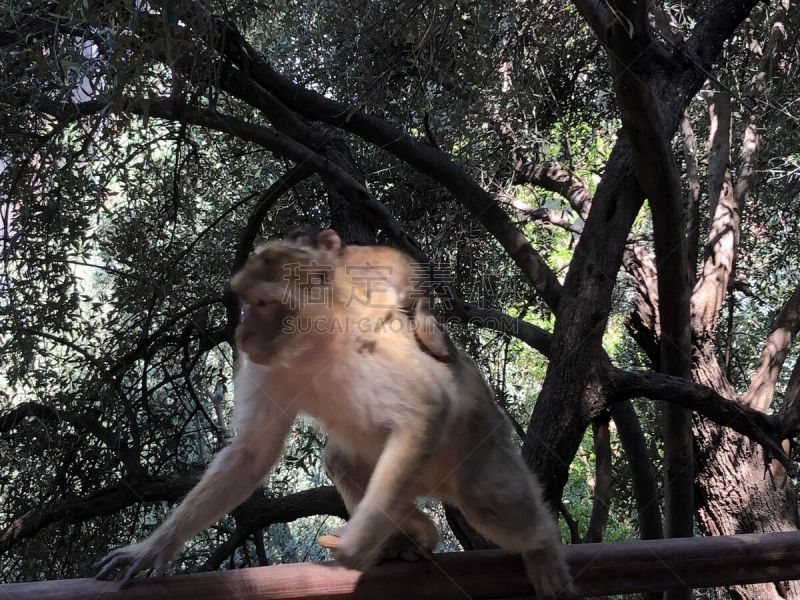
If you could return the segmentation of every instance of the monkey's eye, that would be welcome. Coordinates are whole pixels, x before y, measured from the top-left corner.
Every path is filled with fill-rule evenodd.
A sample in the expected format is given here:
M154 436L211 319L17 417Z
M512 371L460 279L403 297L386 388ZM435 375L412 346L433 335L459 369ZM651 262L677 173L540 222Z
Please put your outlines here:
M258 307L262 307L266 306L267 302L263 299L258 299L255 303L256 306Z

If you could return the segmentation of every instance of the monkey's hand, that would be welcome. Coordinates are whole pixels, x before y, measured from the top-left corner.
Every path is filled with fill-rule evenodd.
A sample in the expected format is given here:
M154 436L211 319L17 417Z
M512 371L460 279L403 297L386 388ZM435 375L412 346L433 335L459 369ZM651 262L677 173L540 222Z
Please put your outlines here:
M157 537L151 537L143 541L116 549L95 564L95 568L99 569L95 579L107 579L113 570L121 567L129 566L120 585L120 589L125 589L131 586L137 573L146 570L152 570L154 575L162 574L164 568L174 556L175 551Z

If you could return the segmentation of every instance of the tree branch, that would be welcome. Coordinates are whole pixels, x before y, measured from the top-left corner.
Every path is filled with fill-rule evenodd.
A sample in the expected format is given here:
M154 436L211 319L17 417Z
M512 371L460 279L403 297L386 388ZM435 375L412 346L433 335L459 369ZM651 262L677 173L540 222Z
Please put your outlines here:
M312 175L314 171L308 163L301 161L280 177L260 196L247 221L237 243L233 263L230 270L232 274L237 272L245 263L253 248L256 239L267 215L274 205L286 191ZM226 307L227 325L230 331L234 331L238 325L240 317L240 311L239 304L232 290L226 289L223 301Z
M219 131L259 145L282 157L307 166L319 174L357 206L369 222L382 229L416 259L424 257L416 243L407 235L385 206L375 200L364 186L338 165L284 134L268 127L253 124L234 117L210 110L196 109L186 107L178 108L170 100L152 100L145 104L130 98L121 98L110 107L111 112L126 112L196 125ZM95 113L106 108L107 104L90 101L75 105L61 106L53 102L41 101L38 108L62 120L74 120L82 116Z
M785 394L785 399L783 408L780 414L781 426L781 432L783 439L789 439L800 432L800 356L798 358L791 373Z
M659 492L647 445L638 417L629 399L611 404L609 410L617 428L618 433L629 467L634 496L636 501L639 525L639 535L641 539L663 539L663 525L660 507Z
M763 92L765 88L771 73L771 68L781 44L786 41L788 37L787 28L790 6L790 0L779 0L773 16L770 36L765 44L763 52L758 64L757 72L752 81L753 88L758 91Z
M693 325L696 334L707 335L713 331L726 294L735 263L740 234L741 218L747 197L753 185L762 136L759 130L756 115L752 112L747 116L735 185L731 183L729 142L731 125L728 92L718 90L709 100L712 111L712 151L709 162L711 180L709 185L710 205L712 220L705 252L703 271L693 293L692 302ZM767 82L767 70L785 36L785 22L788 16L788 2L779 2L772 18L773 27L758 65L758 71L748 87L751 94L763 93ZM721 187L722 193L716 191Z
M546 357L550 355L552 337L550 333L539 327L518 318L512 317L501 312L460 302L454 310L448 312L448 322L474 325L493 330L516 338L537 350Z
M559 512L564 519L570 533L570 544L574 545L583 543L580 533L578 525L576 521L569 511L563 501L559 503Z
M631 144L626 136L619 136L611 153L594 196L592 209L574 253L564 284L564 296L556 324L553 342L553 353L570 356L570 360L560 366L555 360L550 365L526 435L523 451L526 464L540 476L548 500L557 501L568 479L568 470L565 466L579 447L586 423L585 414L592 411L600 399L597 388L606 371L598 352L612 302L612 293L629 233L643 202L642 191L631 169ZM671 69L657 68L657 99L664 118L665 135L671 136L690 102L705 81L710 64L703 65L698 56L683 51ZM724 14L706 14L696 28L693 43L699 47L708 63L716 59L725 41L747 16L758 0L728 1L736 6ZM565 462L551 460L554 452ZM728 3L714 2L713 7ZM559 427L553 427L553 423L564 423Z
M764 447L766 454L779 460L786 468L790 468L790 460L780 446L781 435L779 422L777 418L752 409L722 396L710 388L681 378L661 373L626 371L612 367L609 374L610 380L610 402L637 397L641 397L668 402L694 411L723 427L727 427L745 436Z
M608 37L608 30L613 24L615 17L613 13L609 10L610 4L601 0L576 0L574 3L579 12L590 28L601 43L606 44Z
M534 222L538 221L550 224L580 236L583 230L582 226L571 221L564 216L564 211L559 211L545 207L535 208L520 200L508 195L501 193L496 196L498 202L511 206L514 210L529 221Z
M122 438L100 423L97 416L66 411L35 402L26 402L17 406L4 414L0 414L0 433L6 433L14 429L22 422L31 417L47 421L69 423L78 429L89 433L102 442L106 448L115 453L131 472L138 467L138 458L133 456L130 449Z
M766 411L772 401L780 372L792 343L800 330L800 286L799 284L786 302L775 320L754 371L749 388L742 398L745 404L756 410Z
M365 187L337 164L323 157L281 133L266 127L251 124L229 116L210 111L182 109L176 111L171 101L151 101L148 110L149 116L199 125L227 133L258 144L298 163L298 169L312 169L326 178L360 209L370 223L382 230L405 251L421 264L430 264L429 260L414 239L406 233L385 206L372 197ZM452 303L453 308L450 314L457 320L463 320L519 337L524 341L545 354L549 351L549 333L533 325L498 312L465 305L456 292L447 285L444 293ZM70 120L100 111L105 106L91 101L76 106L60 107L54 104L41 104L40 109L63 120ZM139 115L145 108L129 100L122 100L114 111L127 111Z
M149 350L155 341L162 336L177 323L184 318L188 317L193 313L198 310L222 301L222 297L212 297L199 300L177 313L172 315L155 331L146 338L137 342L136 347L118 359L109 367L109 371L114 375L118 375L136 361L146 357Z
M595 419L592 424L593 434L593 444L595 456L595 471L596 469L592 511L584 539L584 543L598 543L602 541L604 532L608 521L610 504L612 492L611 479L612 455L610 441L609 416L607 413Z
M16 543L24 539L32 537L47 526L57 522L77 523L98 516L109 515L140 501L153 501L164 500L177 501L189 491L196 481L188 479L150 479L137 481L126 481L107 487L87 496L56 501L36 508L11 521L0 535L0 554L8 550Z
M301 115L351 132L385 150L442 184L472 213L501 244L551 309L556 310L561 290L561 284L542 258L532 247L524 235L513 223L491 195L476 183L449 155L422 141L413 138L389 122L295 84L275 71L269 63L263 60L233 26L220 23L223 33L220 37L220 51L244 72L249 74L257 84L287 106Z
M738 244L744 197L734 192L730 168L730 107L727 92L721 90L708 98L711 117L711 153L709 159L709 200L712 217L701 273L692 293L692 319L695 333L706 338L713 333L727 290L728 282L732 273Z
M56 501L36 508L13 520L0 534L0 555L22 540L32 537L48 526L56 522L77 523L96 517L113 514L136 503L161 501L178 502L196 485L197 478L147 478L126 481L107 487L87 496ZM264 514L257 517L264 523L284 522L316 514L343 514L343 505L333 486L324 486L275 498L260 498L250 506Z
M724 45L758 2L756 0L715 0L706 10L698 20L687 43L685 56L697 65L698 72L705 73L710 72Z
M588 216L592 201L592 196L587 185L580 179L569 171L552 164L526 163L521 159L517 158L512 161L513 175L513 183L518 184L530 184L558 194L567 200L570 205L578 214L584 221Z
M697 140L689 118L688 109L681 122L681 130L684 142L684 160L686 167L686 173L689 190L688 205L686 212L688 217L687 248L689 274L693 281L696 277L700 226L699 212L700 200L700 189Z
M685 231L685 218L680 179L659 105L652 91L650 81L655 56L661 45L650 36L646 3L629 0L618 0L608 5L618 21L608 29L608 45L615 85L615 90L624 128L633 148L633 165L637 178L649 200L652 213L659 299L658 309L661 330L660 341L660 371L691 380L690 286ZM668 537L691 537L693 533L693 451L691 414L673 405L664 405L666 528Z
M275 498L268 498L255 494L236 509L237 527L227 540L217 548L202 567L201 571L218 569L223 562L256 531L277 523L286 523L305 517L324 514L346 519L348 515L343 502L333 486L324 486Z

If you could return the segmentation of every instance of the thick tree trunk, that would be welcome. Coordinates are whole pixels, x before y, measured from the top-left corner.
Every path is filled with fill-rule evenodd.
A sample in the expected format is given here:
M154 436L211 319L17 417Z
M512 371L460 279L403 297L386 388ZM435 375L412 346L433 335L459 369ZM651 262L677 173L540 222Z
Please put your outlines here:
M329 183L325 182L331 219L331 225L340 235L345 243L363 245L376 244L375 230L363 215L362 211L358 210L357 204L348 200L342 193ZM347 143L343 139L336 137L326 146L324 154L336 163L361 184L365 184L364 176L357 164Z
M606 369L601 350L601 343L611 306L612 292L621 264L625 241L642 202L642 193L631 171L631 148L623 137L615 146L595 198L564 283L553 338L547 374L527 431L523 451L527 464L540 478L548 501L557 508L568 476L568 466L579 446L592 413L596 414L606 403L605 379Z
M611 304L611 293L621 264L627 236L643 201L643 195L632 169L633 159L629 142L623 136L618 141L610 157L561 291L548 371L527 431L523 452L528 466L541 478L547 499L557 506L568 475L568 465L577 450L588 422L587 417L592 407L606 400L604 388L605 368L600 359L600 343L606 327ZM706 69L710 69L726 41L744 19L755 4L755 0L728 1L718 0L700 19L687 45ZM705 80L705 71L692 67L653 73L653 88L659 103L665 130L670 135L675 131L691 99ZM584 14L597 32L604 29L599 20Z
M730 429L696 417L695 422L696 456L696 492L698 524L707 535L726 535L756 532L794 531L799 527L797 507L791 489L781 477L773 477L765 470L764 449ZM736 396L713 354L706 348L698 353L694 374L695 381L713 388L730 399ZM738 586L730 589L731 597L743 600L771 600L800 597L800 582ZM780 489L773 489L774 482Z

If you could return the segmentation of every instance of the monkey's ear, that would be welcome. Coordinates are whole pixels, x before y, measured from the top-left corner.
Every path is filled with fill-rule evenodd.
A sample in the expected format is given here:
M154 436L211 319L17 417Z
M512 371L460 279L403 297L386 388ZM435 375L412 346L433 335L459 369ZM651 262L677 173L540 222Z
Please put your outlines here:
M336 231L332 229L326 229L319 233L317 237L317 241L320 248L329 253L338 254L341 249L342 245L341 239Z
M269 244L268 240L260 239L262 240L257 241L255 245L255 249L254 250L256 254L260 254Z

